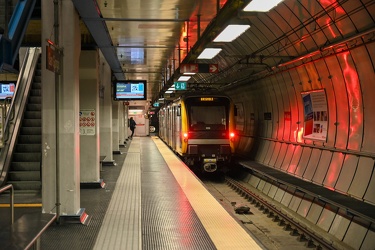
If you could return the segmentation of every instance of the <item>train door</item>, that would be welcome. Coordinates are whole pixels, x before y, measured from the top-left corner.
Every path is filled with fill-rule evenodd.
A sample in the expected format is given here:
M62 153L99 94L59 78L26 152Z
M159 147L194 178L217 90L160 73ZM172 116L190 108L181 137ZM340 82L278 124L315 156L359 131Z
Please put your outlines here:
M167 111L168 117L167 122L168 120L167 124L168 138L167 143L168 141L168 145L172 145L172 117L171 113L172 111L171 106L168 106Z
M181 153L181 138L182 140L181 133L181 107L182 106L178 105L176 106L175 107L175 135L174 139L175 143L175 147L176 151Z
M175 105L172 105L171 110L171 130L172 128L171 144L170 144L172 148L173 149L175 150L176 149L175 138L175 129L176 131L175 126Z

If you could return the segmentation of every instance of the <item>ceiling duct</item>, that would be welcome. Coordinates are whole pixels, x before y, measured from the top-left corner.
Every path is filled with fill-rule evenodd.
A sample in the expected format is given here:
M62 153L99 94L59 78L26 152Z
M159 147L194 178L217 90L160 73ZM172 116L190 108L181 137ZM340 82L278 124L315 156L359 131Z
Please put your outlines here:
M123 71L120 63L117 57L116 49L113 46L110 35L105 22L102 18L99 7L96 1L90 0L73 0L73 3L76 9L95 41L111 68L113 73L117 80L125 80L125 75Z

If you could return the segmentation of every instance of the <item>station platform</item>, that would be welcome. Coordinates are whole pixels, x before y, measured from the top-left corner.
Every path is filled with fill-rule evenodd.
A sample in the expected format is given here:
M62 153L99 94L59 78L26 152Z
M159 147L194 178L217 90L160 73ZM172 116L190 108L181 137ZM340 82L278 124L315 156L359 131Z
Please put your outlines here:
M224 209L220 203L214 198L201 182L179 158L157 137L134 137L125 148L120 148L123 153L114 155L117 166L103 166L102 175L103 179L106 184L103 189L81 189L81 205L90 217L90 221L87 225L62 223L51 225L41 237L41 249L139 249L266 249L243 225Z

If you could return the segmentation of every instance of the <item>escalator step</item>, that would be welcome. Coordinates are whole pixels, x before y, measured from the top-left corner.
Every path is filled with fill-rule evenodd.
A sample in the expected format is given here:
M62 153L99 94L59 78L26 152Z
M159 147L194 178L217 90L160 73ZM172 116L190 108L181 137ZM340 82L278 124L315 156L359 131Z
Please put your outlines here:
M16 190L20 190L24 191L29 190L40 190L41 188L41 182L39 181L9 181L8 183L13 185L13 188Z
M21 153L40 153L41 151L41 144L17 144L16 147L16 151L14 152Z
M18 139L18 143L25 144L30 144L28 143L35 144L41 144L41 135L19 135Z
M41 127L22 127L21 130L21 135L41 135Z
M31 96L30 95L29 100L28 102L34 104L34 103L39 104L41 103L41 97L39 96Z
M41 111L25 111L24 114L24 119L41 119Z
M28 153L22 152L24 153L13 153L13 162L40 162L41 160L41 154L40 152L34 153Z
M26 108L27 111L41 111L41 104L28 104Z
M12 181L40 181L40 171L10 171L9 174L9 180Z
M40 162L13 162L12 161L11 166L12 171L39 171L40 169Z

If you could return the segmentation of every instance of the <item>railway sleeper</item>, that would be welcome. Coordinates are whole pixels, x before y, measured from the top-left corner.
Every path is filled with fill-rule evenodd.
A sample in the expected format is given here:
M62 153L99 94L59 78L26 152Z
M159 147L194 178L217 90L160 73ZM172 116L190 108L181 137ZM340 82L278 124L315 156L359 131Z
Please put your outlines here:
M307 241L307 238L305 234L303 233L302 233L298 236L297 240L301 242L303 241Z
M277 215L275 215L273 219L274 222L279 222L280 221L280 217Z
M278 222L278 225L281 226L285 226L285 224L286 224L284 219L280 219Z
M292 228L291 224L287 223L284 225L284 230L287 231L291 231L292 229Z
M308 239L306 243L305 244L306 247L309 248L322 249L321 247L319 248L316 246L318 245L315 245L314 241L312 239Z
M300 234L298 230L298 229L295 228L291 230L290 235L293 236L299 236Z
M274 212L270 211L267 216L269 218L274 218L275 216Z

